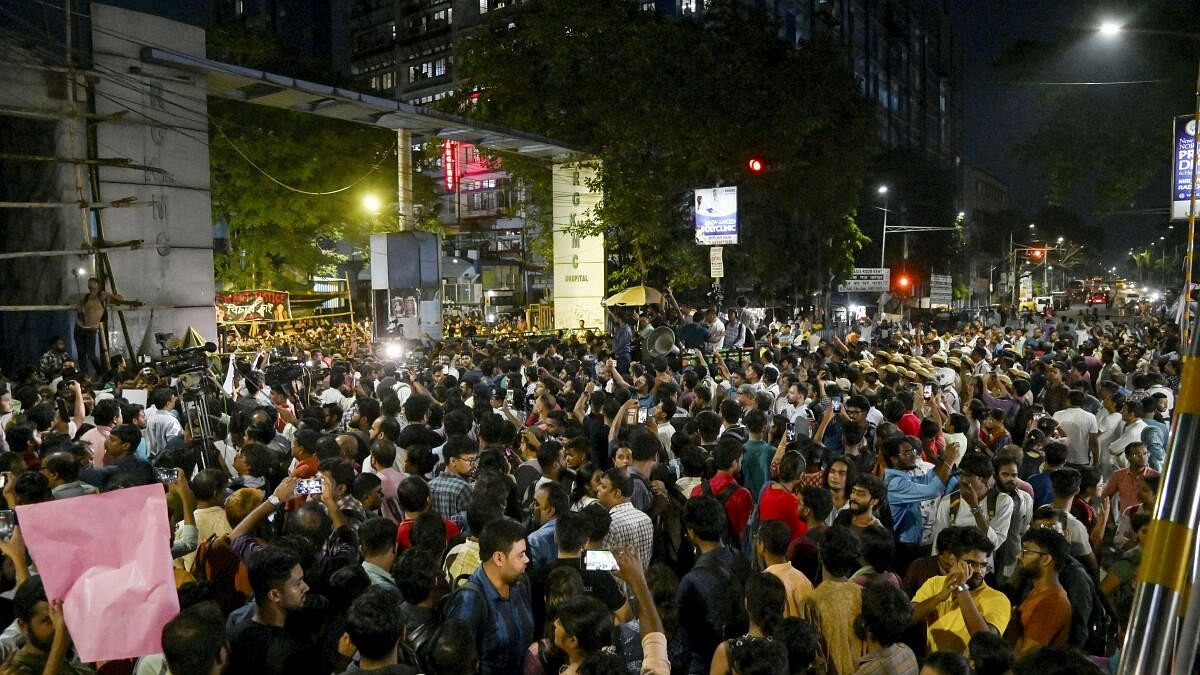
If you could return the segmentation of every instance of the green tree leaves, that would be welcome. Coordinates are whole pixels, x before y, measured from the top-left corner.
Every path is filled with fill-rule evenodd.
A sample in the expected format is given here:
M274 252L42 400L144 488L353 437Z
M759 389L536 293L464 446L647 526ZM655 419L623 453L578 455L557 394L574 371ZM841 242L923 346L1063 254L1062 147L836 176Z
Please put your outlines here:
M820 288L834 275L847 273L863 240L853 220L862 177L876 148L874 107L859 95L845 52L839 44L817 41L796 49L778 39L778 28L763 16L733 10L733 3L712 3L703 21L669 21L629 0L528 0L493 15L461 45L455 62L465 89L448 103L456 112L538 133L584 148L603 162L598 181L605 194L593 226L604 230L611 251L610 281L614 286L642 282L696 287L708 276L706 251L692 242L691 192L697 188L738 184L743 243L725 250L727 282L735 286L754 285L768 293ZM544 183L548 168L502 158L505 168L523 181ZM745 170L750 156L762 157L768 169L756 177ZM545 199L537 209L544 214L550 202Z

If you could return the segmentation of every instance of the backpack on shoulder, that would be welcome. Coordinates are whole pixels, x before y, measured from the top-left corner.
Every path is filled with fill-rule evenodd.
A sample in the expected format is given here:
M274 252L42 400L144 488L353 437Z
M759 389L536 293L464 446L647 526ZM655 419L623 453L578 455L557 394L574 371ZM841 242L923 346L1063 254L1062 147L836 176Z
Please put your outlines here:
M731 483L724 488L718 493L713 492L711 486L711 479L702 481L701 486L703 495L717 498L724 510L728 501L732 496L741 486L735 483ZM729 519L726 510L726 531L722 538L722 544L737 552L741 551L742 543L735 534L732 524Z

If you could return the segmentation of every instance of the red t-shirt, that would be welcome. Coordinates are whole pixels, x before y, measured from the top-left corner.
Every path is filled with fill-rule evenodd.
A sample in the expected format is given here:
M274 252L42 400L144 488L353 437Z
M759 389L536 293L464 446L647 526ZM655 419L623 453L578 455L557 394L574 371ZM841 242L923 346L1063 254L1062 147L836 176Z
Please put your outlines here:
M406 519L399 523L397 530L396 541L399 551L406 550L412 546L411 541L411 529L414 521ZM453 521L443 518L445 526L447 544L460 532L459 528Z
M775 520L784 522L789 528L792 541L807 533L807 524L799 519L797 497L787 490L779 487L772 482L762 493L759 504L759 521Z
M739 541L753 507L753 498L747 488L739 486L734 490L725 503L725 510L734 535ZM718 495L731 483L737 485L736 481L732 475L723 471L719 471L709 481L709 485L714 498L720 499ZM704 494L704 487L703 483L694 488L690 496L697 497Z
M905 412L903 416L897 421L897 427L905 434L910 436L919 437L920 426L921 420L911 410Z

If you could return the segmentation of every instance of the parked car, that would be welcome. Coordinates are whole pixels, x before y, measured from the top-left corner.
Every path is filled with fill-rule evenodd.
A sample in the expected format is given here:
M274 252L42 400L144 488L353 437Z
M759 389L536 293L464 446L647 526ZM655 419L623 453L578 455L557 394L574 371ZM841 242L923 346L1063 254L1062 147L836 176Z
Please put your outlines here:
M1047 307L1055 308L1054 299L1050 296L1038 296L1034 298L1027 298L1021 301L1019 307L1020 311L1027 311L1037 313L1044 313Z

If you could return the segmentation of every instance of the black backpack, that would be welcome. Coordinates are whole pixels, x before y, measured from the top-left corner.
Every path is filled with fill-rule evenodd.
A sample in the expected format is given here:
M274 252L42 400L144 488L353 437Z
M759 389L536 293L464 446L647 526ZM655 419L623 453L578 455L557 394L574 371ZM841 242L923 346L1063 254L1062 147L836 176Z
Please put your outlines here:
M749 578L751 571L745 559L735 551L732 557L733 565L731 570L711 562L712 558L699 558L692 571L701 570L716 577L720 582L721 594L710 607L709 623L715 627L722 640L732 639L745 633L748 628L748 621L744 601L744 580Z
M695 561L695 550L687 538L683 522L683 515L686 497L669 484L665 499L654 495L648 479L637 472L629 472L632 478L641 482L653 497L650 516L654 530L652 554L651 562L661 563L665 564L681 577L691 569Z
M728 501L741 485L731 481L720 493L713 493L711 486L711 480L704 480L701 484L703 495L717 498L724 510ZM741 543L734 532L733 525L728 517L728 513L726 510L726 531L722 539L722 543L736 552L740 551L741 547Z

